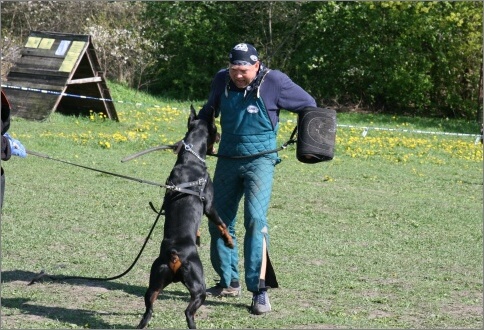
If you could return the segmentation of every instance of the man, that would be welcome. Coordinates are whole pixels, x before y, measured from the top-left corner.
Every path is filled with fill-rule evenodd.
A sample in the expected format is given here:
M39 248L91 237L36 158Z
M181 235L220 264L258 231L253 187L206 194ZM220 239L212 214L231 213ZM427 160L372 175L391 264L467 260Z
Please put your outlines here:
M25 149L21 143L17 140L12 138L7 132L10 126L10 111L11 107L2 89L1 94L1 132L2 136L1 143L1 161L6 161L10 159L11 155L19 156L23 158L27 156ZM5 185L5 181L4 170L0 167L1 174L0 191L0 210L2 209L4 196Z
M267 288L277 288L278 284L269 257L269 228L266 217L271 194L275 165L281 162L276 152L262 155L255 154L276 149L276 140L280 109L297 112L307 107L316 107L316 102L311 96L282 72L266 68L260 60L256 49L251 44L239 43L231 50L229 56L229 67L218 72L213 79L208 100L199 113L200 118L207 120L220 115L221 137L218 153L219 157L214 174L214 201L216 209L228 228L234 240L235 249L225 247L216 227L209 224L209 229L211 236L211 262L221 281L207 290L207 294L215 296L239 296L241 292L238 264L238 253L235 227L237 211L240 200L244 196L244 226L246 231L244 239L244 256L245 278L247 289L253 293L251 311L258 315L271 311Z

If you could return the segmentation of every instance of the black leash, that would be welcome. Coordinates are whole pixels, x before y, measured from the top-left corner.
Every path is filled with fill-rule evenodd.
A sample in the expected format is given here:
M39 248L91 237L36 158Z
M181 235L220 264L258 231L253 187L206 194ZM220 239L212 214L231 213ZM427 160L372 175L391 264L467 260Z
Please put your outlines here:
M162 184L150 181L128 176L106 171L82 165L59 159L51 157L45 154L29 150L26 150L27 154L28 154L43 158L56 161L70 165L114 176L142 183L153 185L164 188L174 191L183 192L189 194L195 195L202 198L203 189L206 182L206 178L201 178L198 180L192 182L184 183L177 185L170 185ZM202 186L202 190L197 191L185 188L192 188L198 186Z
M26 153L32 155L43 158L63 163L71 165L90 170L122 178L143 183L157 186L165 188L169 188L168 186L158 183L150 181L123 175L101 170L86 166L77 164L67 161L51 157L45 154L44 154L30 150L26 150Z
M157 211L152 203L153 202L149 202L150 207L154 212L158 214L155 221L152 226L149 233L146 238L142 247L137 256L131 265L122 273L118 275L110 277L98 278L100 277L71 276L55 275L50 275L46 273L42 270L39 274L32 279L28 285L31 285L37 282L41 281L45 278L48 278L52 280L57 281L77 279L89 280L94 281L109 281L113 280L118 279L126 275L135 265L139 259L146 246L149 239L161 215L164 215L164 206L163 204L159 211Z
M185 193L197 195L202 198L203 190L206 180L203 178L197 181L187 183L177 186L172 185L170 186L161 184L154 182L115 173L102 170L51 157L47 155L29 150L25 150L28 154L78 167L118 177L139 182L153 185ZM122 273L116 276L100 278L98 277L74 276L52 275L45 273L43 270L28 283L28 286L47 278L59 281L66 280L79 279L95 281L109 281L121 278L127 274L136 264L145 248L152 233L164 210L164 204L158 212L150 201L149 204L151 209L158 214L145 240L141 249L132 264ZM298 141L294 137L297 131L297 125L293 131L289 140L280 147L273 150L265 151L250 155L236 156L230 156L215 154L209 154L207 155L221 158L226 158L237 159L254 157L280 151L287 148L287 146ZM128 161L147 153L158 150L169 149L177 150L178 145L163 145L147 149L127 157L122 160L122 162ZM203 186L198 193L186 188L195 186Z
M192 182L184 183L177 185L165 185L154 182L118 174L85 166L54 158L44 154L29 150L26 150L28 154L47 159L52 160L71 165L98 172L135 181L142 183L145 183L161 187L174 191L195 195L202 199L204 198L204 188L207 181L206 177ZM128 269L122 273L116 276L100 278L96 277L73 276L51 275L47 274L43 270L36 276L32 279L28 285L31 285L46 278L59 281L64 280L80 279L96 281L111 281L122 277L128 273L135 265L139 259L161 215L164 215L164 203L158 212L151 202L149 202L151 209L158 215L148 234L140 251L134 261Z

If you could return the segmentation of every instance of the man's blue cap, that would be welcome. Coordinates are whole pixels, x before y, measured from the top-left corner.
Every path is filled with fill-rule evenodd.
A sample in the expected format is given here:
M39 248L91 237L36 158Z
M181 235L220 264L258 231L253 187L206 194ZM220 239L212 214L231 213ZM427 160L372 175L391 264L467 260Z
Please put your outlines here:
M229 56L229 62L234 65L253 65L259 60L258 53L256 49L253 45L245 43L239 43L230 51Z

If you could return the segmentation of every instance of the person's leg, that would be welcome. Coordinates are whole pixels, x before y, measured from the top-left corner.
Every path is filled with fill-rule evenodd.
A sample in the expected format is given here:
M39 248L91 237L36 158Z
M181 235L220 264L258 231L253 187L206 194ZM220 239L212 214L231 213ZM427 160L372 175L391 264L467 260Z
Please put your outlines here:
M272 189L274 170L274 161L264 157L251 162L244 175L245 181L244 225L246 229L246 233L244 241L245 273L247 287L250 292L257 292L261 289L265 289L264 283L267 264L267 258L269 243L269 227L267 221L267 215Z
M226 225L233 239L234 246L233 250L227 247L220 236L220 230L214 225L209 222L209 229L211 238L210 255L211 262L214 269L220 277L219 287L228 288L233 283L238 283L239 279L237 238L236 240L235 232L236 216L240 200L242 196L242 186L241 181L237 172L238 165L236 161L220 159L218 160L214 175L214 205L219 215ZM206 293L211 294L211 290Z
M267 221L267 213L271 196L275 162L264 157L253 162L246 169L248 170L244 173L245 199L244 209L245 211L244 217L245 221L246 235L244 240L245 274L246 283L249 291L253 292L251 311L255 314L263 314L271 311L271 307L267 293L266 278L269 262L268 256L269 238L269 227ZM272 274L274 279L276 274Z

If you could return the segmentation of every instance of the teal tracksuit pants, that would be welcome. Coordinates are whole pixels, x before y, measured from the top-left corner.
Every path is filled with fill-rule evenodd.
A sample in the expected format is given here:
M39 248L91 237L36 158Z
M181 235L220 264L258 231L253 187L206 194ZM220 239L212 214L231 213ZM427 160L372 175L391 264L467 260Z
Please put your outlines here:
M245 279L248 290L254 292L259 291L259 281L261 270L263 243L264 238L269 248L269 227L266 216L271 195L274 169L274 161L266 157L261 157L256 159L246 161L219 159L214 176L214 193L215 207L226 224L235 244L233 249L226 247L216 226L210 224L211 244L211 262L221 279L220 283L224 287L228 287L231 281L239 280L239 261L236 235L235 230L238 209L240 200L244 195L244 225L245 231L244 242L244 259Z

